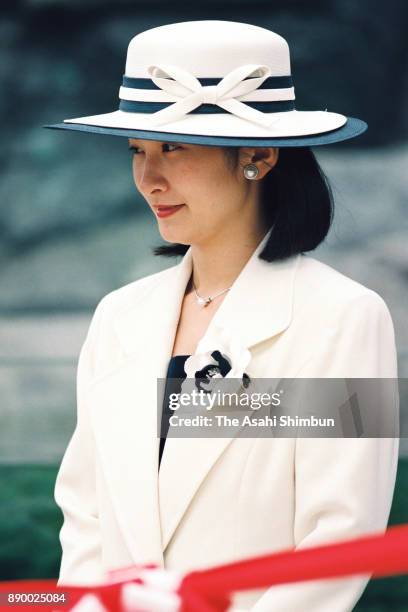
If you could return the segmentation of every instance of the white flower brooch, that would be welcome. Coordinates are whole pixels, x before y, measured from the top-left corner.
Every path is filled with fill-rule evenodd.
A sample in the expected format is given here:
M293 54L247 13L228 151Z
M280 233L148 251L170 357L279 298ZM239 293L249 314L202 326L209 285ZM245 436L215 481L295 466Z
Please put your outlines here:
M208 392L212 390L212 384L213 379L238 379L243 387L247 388L250 382L250 377L245 371L251 359L251 354L249 350L243 346L237 338L229 334L224 328L214 327L214 332L205 335L198 345L195 354L190 356L185 362L184 369L188 379L194 379L196 388Z

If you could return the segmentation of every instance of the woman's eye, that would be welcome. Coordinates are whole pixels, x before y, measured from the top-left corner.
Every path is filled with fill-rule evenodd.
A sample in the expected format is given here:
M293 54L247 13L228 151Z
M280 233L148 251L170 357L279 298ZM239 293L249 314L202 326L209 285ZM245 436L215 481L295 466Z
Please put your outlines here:
M170 143L164 143L163 146L163 152L172 152L178 149L181 149L181 146L176 144ZM138 154L143 153L143 150L135 146L129 146L129 151L133 154Z
M179 146L179 145L171 143L165 143L163 146L164 150L167 149L169 149L169 153L170 152L174 151L182 147Z

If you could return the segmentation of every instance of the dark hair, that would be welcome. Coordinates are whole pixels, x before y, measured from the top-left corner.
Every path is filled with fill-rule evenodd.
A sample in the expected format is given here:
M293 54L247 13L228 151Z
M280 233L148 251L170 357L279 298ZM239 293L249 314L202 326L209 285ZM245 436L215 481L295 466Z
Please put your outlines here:
M266 229L273 228L269 238L258 258L269 262L281 260L296 254L314 250L325 238L332 223L334 211L334 200L331 187L312 150L308 146L299 148L280 148L278 162L261 181L260 192L260 205ZM190 246L177 243L155 247L153 251L155 255L173 256L184 255ZM226 147L225 151L228 159L233 165L238 163L238 147Z

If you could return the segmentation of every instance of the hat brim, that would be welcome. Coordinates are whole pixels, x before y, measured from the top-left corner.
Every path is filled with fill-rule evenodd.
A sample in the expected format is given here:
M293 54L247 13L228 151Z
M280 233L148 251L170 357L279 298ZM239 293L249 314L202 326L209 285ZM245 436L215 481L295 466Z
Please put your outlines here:
M152 140L211 146L249 146L258 147L265 146L288 147L298 147L327 145L355 138L365 132L368 128L367 123L357 118L346 117L346 122L340 127L327 131L299 136L275 136L257 137L213 135L192 134L140 129L122 128L88 124L84 123L73 123L67 122L42 126L51 129L57 129L131 138L136 138L144 140Z

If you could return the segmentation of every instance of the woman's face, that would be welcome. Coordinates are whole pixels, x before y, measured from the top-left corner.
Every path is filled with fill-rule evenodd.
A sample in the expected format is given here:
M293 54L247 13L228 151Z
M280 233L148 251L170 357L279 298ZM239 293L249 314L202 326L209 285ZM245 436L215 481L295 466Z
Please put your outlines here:
M255 195L258 181L249 181L244 177L242 168L250 159L242 163L239 158L235 169L222 148L218 147L160 142L135 139L130 139L129 144L133 154L133 175L136 187L151 208L157 219L160 233L165 241L189 245L193 244L202 245L226 233L239 229L239 225L250 223L249 227L256 227L258 211ZM240 157L246 152L240 149Z

